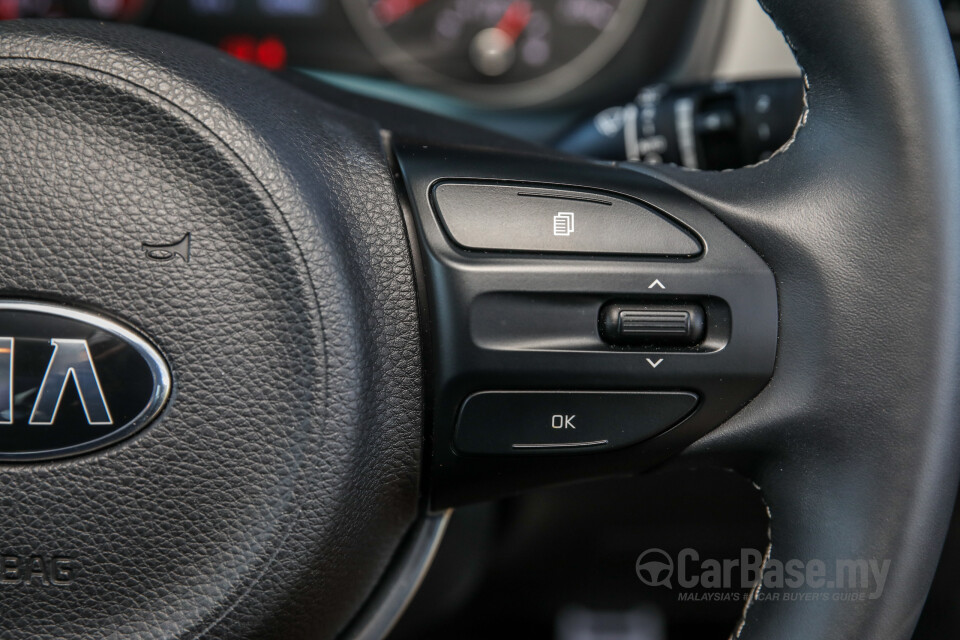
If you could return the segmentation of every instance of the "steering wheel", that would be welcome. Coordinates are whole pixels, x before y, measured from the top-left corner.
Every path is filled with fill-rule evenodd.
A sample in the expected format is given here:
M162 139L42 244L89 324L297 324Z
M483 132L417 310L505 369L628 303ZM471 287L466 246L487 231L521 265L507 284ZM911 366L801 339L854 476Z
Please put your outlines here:
M719 173L589 162L540 150L459 147L382 133L375 123L198 44L129 27L43 22L5 23L0 30L0 220L0 289L20 306L0 308L9 340L57 339L45 321L5 320L41 304L93 324L127 327L160 355L173 383L154 419L102 445L44 452L3 462L0 597L4 638L383 637L430 557L447 508L551 483L644 470L669 460L701 460L734 468L757 482L772 517L767 560L890 560L889 574L879 597L847 602L829 598L766 598L759 584L734 635L745 638L909 638L939 557L958 482L960 123L957 72L937 2L769 1L766 8L793 48L807 80L806 111L790 145L757 166ZM74 341L77 364L62 368L61 391L85 401L69 437L83 440L94 421L79 366L98 367L105 403L115 407L134 373L90 346L91 363ZM15 411L1 428L0 449L8 453L17 434L47 432ZM680 342L630 342L651 317L681 332ZM35 386L10 354L11 406ZM543 236L522 226L547 212L553 225Z

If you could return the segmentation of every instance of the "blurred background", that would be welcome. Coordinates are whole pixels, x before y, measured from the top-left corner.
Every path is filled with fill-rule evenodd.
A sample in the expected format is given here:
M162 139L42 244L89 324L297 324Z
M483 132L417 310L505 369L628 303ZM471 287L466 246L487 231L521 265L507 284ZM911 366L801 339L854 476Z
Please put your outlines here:
M786 43L754 0L0 0L0 19L73 18L126 22L179 34L213 45L247 62L273 70L311 74L339 87L492 129L534 143L601 158L675 162L703 168L720 168L754 162L778 148L791 133L802 108L800 74ZM769 80L741 87L742 80Z

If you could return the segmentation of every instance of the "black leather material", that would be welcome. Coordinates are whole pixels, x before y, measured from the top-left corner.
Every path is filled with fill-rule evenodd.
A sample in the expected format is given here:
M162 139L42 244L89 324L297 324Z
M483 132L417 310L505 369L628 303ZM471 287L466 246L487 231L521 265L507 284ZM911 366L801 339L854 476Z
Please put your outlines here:
M693 173L674 168L637 168L669 181L707 205L764 256L777 276L782 326L776 372L768 388L732 420L695 445L687 454L735 467L757 480L771 512L771 554L777 560L890 559L890 573L881 597L863 602L761 600L750 605L735 636L747 638L909 638L926 596L949 519L958 480L960 425L958 419L960 311L960 106L957 73L939 4L930 0L871 1L867 0L768 0L768 10L793 47L808 79L808 112L790 147L758 166L722 173ZM807 587L802 592L816 599L826 591Z
M0 26L0 291L5 295L51 299L95 310L127 322L154 340L173 368L175 392L163 416L132 439L101 452L50 464L0 467L0 555L67 557L79 567L71 584L6 584L0 579L0 634L3 638L138 637L155 638L334 637L369 595L417 512L422 394L418 319L408 244L377 128L206 47L152 32L82 23L23 22ZM191 233L191 261L150 262L141 251L141 242L169 243Z

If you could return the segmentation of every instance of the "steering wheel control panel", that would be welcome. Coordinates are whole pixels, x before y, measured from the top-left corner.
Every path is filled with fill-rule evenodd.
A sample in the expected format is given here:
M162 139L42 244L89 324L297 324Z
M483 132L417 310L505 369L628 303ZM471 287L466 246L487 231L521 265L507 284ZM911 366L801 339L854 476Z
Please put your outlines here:
M775 281L767 265L735 234L701 206L659 180L605 163L495 153L400 143L395 146L396 159L409 196L408 213L425 314L424 334L429 363L428 396L431 507L438 509L568 480L636 471L664 460L721 423L759 392L772 375L776 353L778 313Z

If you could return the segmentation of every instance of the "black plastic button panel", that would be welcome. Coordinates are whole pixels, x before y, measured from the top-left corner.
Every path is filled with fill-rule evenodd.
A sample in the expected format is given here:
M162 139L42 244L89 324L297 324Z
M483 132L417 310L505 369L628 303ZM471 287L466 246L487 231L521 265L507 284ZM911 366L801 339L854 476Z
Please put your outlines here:
M694 410L698 399L695 394L684 392L580 392L562 391L540 392L516 391L489 391L470 395L461 409L455 436L455 447L463 453L513 455L594 452L619 448L645 440L678 423Z
M693 234L665 215L636 201L602 192L534 186L444 182L433 188L436 207L449 233L457 244L470 249L566 253L619 254L652 256L691 257L702 253L702 246Z
M776 284L770 268L745 242L706 209L670 185L630 169L564 158L398 142L394 146L399 173L407 184L409 229L427 316L424 327L429 368L428 494L431 510L501 497L534 487L640 471L663 462L734 414L763 388L772 375L776 356L778 321ZM659 318L662 331L683 326L679 345L642 337L639 343L611 344L601 323L602 311L612 303L688 312L684 318ZM648 334L650 319L627 315L623 327ZM685 403L681 406L651 404L653 398ZM649 224L656 239L652 240L635 224ZM573 212L573 219L556 221L555 215ZM593 220L608 222L596 231ZM509 403L498 393L510 391Z

